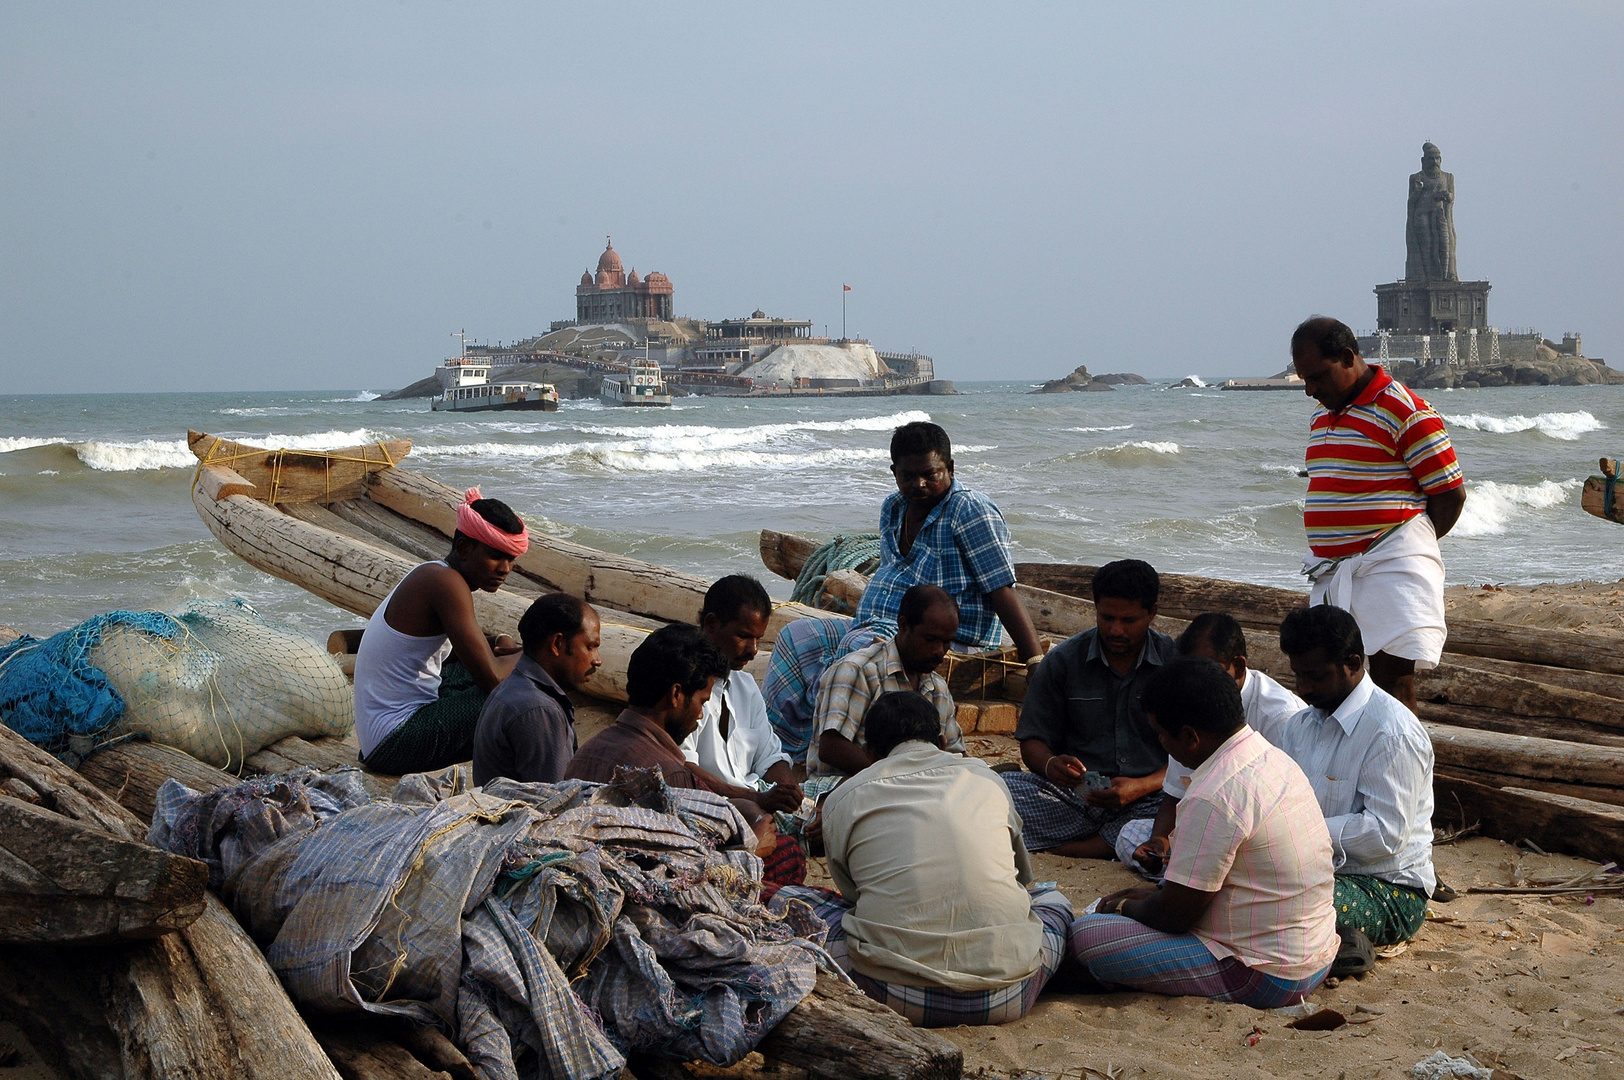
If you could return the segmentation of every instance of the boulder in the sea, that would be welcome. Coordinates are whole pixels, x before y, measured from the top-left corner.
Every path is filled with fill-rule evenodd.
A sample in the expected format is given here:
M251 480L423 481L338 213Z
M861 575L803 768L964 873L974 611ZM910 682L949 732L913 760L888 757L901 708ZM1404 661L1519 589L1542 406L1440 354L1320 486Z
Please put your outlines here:
M1049 380L1032 393L1054 393L1078 391L1085 392L1097 392L1114 390L1114 384L1145 384L1147 380L1135 374L1125 373L1116 373L1091 377L1085 365L1080 365L1069 374L1061 379Z

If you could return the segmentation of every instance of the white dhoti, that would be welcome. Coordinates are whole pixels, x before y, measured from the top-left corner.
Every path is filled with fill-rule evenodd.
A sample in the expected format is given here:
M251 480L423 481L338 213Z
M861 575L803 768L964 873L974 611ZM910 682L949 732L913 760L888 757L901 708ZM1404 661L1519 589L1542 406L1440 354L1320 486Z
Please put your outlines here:
M1312 580L1310 604L1328 603L1349 611L1358 623L1367 656L1382 651L1391 656L1413 660L1418 671L1437 667L1447 635L1443 593L1445 573L1435 529L1429 516L1423 513L1391 531L1364 553L1331 561L1310 553L1304 559L1304 571Z

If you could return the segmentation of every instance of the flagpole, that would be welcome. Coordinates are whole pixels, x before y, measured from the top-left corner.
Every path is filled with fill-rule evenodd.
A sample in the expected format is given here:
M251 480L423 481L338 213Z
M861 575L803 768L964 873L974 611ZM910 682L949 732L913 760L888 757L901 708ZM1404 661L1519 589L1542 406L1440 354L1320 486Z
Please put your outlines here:
M849 290L849 286L843 284L842 293L842 341L847 340L846 303L846 294Z

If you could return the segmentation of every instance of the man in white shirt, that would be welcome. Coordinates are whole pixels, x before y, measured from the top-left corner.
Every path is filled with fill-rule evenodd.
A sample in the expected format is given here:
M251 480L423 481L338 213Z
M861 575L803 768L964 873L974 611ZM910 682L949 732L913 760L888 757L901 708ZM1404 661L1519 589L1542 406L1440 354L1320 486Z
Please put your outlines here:
M1248 668L1245 634L1237 619L1226 613L1205 613L1197 616L1175 642L1178 655L1208 658L1218 662L1239 685L1246 724L1278 747L1284 725L1307 705L1304 701L1266 674ZM1191 769L1170 757L1163 785L1163 802L1155 820L1131 821L1121 832L1115 845L1118 858L1125 864L1154 877L1159 874L1171 850L1171 834L1175 826L1177 806L1186 793Z
M936 706L914 690L881 693L866 713L866 743L876 760L830 792L823 807L823 831L830 873L841 891L838 897L817 889L784 889L778 896L809 901L830 929L824 947L868 995L920 1026L1002 1023L1023 1017L1061 961L1071 918L1070 902L1053 889L1029 893L1032 874L1019 816L1001 779L980 759L946 751Z
M1327 604L1292 611L1281 624L1281 648L1288 656L1300 695L1309 705L1284 726L1280 746L1299 764L1313 789L1324 814L1333 845L1336 919L1346 945L1331 974L1367 970L1370 945L1392 945L1412 937L1421 927L1436 880L1431 856L1434 758L1430 737L1411 711L1372 681L1365 668L1364 646L1358 624L1350 613ZM1355 952L1367 959L1360 965L1353 961Z

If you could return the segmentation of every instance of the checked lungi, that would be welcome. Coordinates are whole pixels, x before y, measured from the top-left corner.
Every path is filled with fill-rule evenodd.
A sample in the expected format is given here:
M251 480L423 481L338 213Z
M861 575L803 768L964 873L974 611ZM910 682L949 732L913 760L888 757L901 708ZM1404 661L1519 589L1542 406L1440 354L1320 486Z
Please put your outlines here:
M1127 988L1176 996L1201 996L1260 1009L1281 1008L1299 1003L1317 988L1329 972L1329 967L1301 980L1283 980L1253 969L1232 956L1218 960L1196 934L1165 934L1124 915L1091 914L1077 919L1070 928L1069 952L1099 983L1112 988Z
M851 964L842 916L855 905L834 892L814 887L785 887L779 890L774 904L797 898L810 904L829 929L823 948L869 997L895 1011L918 1027L1000 1024L1020 1019L1032 1008L1038 996L1065 958L1068 934L1073 910L1069 900L1057 890L1049 888L1032 894L1032 909L1044 926L1039 969L1024 980L1003 988L975 991L955 991L937 987L920 987L875 980L857 971Z
M1131 820L1157 817L1163 796L1159 790L1121 808L1094 806L1085 802L1082 792L1060 787L1033 773L1022 771L1000 773L1022 820L1023 839L1029 852L1045 851L1066 843L1098 835L1114 848L1122 827Z

